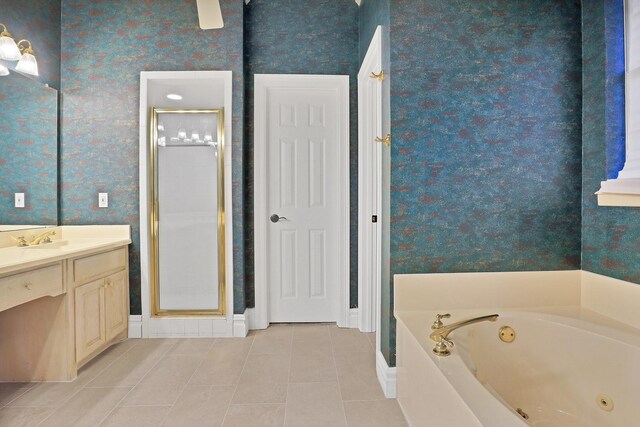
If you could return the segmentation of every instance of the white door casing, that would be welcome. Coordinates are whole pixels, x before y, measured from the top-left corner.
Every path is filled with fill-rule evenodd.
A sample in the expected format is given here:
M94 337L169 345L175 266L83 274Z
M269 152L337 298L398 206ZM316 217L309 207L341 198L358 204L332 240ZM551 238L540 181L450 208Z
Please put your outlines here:
M270 322L337 322L339 326L347 326L349 306L349 76L287 75L255 75L254 127L255 131L254 149L255 253L255 315L257 328L266 328ZM273 215L286 218L275 222L269 218Z
M382 245L381 240L382 190L382 143L375 142L376 137L382 137L383 130L382 117L382 81L372 77L372 73L379 75L382 68L382 55L381 28L378 27L373 37L358 75L358 125L359 131L358 188L358 327L363 332L373 332L377 330L381 280L381 257Z

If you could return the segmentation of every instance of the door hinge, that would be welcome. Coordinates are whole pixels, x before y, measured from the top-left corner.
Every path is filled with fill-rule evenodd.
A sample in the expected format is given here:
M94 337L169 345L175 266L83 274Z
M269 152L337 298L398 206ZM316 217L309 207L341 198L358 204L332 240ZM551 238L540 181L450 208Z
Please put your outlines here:
M385 76L384 70L381 70L379 74L375 74L374 72L371 72L370 78L376 79L380 81L383 81Z
M372 218L372 223L377 223L378 221L378 217L377 215L373 215Z

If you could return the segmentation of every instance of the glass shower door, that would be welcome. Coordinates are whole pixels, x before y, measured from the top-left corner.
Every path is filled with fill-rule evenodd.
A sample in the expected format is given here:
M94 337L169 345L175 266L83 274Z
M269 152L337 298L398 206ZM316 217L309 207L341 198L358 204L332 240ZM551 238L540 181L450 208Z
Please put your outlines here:
M170 315L201 315L224 314L225 273L224 268L224 214L223 155L224 135L222 110L172 110L152 109L151 147L153 184L152 189L152 255L154 259L152 274L153 314L157 316Z

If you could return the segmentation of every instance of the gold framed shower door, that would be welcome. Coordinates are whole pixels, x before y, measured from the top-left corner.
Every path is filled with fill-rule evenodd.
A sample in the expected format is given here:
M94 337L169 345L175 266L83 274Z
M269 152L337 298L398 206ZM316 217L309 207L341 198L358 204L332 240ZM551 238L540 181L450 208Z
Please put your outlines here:
M150 208L149 224L150 236L150 257L151 317L210 316L224 316L226 312L226 258L225 225L224 174L224 109L165 109L152 107L150 111L149 146L149 188L148 201ZM158 115L163 113L174 114L217 114L217 232L218 254L218 310L164 310L160 308L159 275L159 222L158 177Z

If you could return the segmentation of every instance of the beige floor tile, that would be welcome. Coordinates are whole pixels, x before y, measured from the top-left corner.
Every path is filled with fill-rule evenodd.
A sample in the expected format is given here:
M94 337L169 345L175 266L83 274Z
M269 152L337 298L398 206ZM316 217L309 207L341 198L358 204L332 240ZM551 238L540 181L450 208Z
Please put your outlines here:
M0 410L0 426L8 427L29 426L36 426L54 411L54 408L40 407L6 407L1 409Z
M181 392L203 360L206 354L205 353L183 354L180 353L176 354L168 354L154 366L150 372L140 381L126 397L121 404L121 406L154 405L162 406L174 404Z
M97 377L102 372L131 349L135 346L135 340L126 340L111 346L100 354L100 356L93 359L81 368L78 372L78 377L75 381L80 384L85 385L89 383Z
M252 337L240 338L216 339L211 348L206 359L225 360L243 358L247 356L254 340L253 335Z
M293 340L292 345L292 353L304 351L310 351L323 352L332 355L333 353L333 349L331 344L331 340L305 340Z
M328 343L331 339L329 325L323 324L298 324L294 326L293 333L293 341L311 341L319 343Z
M189 381L189 385L212 385L216 386L237 384L243 369L245 363L246 355L235 359L220 359L209 355L204 359L202 363L194 373Z
M232 400L232 404L275 403L285 403L287 395L287 383L269 383L267 384L256 384L238 385Z
M331 337L333 349L335 353L344 352L371 351L370 343L367 337L356 329L336 328L330 328Z
M182 339L174 346L169 350L168 354L190 354L203 352L208 353L211 349L216 339L212 338L189 338L187 339Z
M0 383L0 408L4 406L9 403L23 394L31 388L34 384L26 383Z
M366 333L366 335L370 342L374 348L375 351L376 335L376 333L374 332L372 333Z
M47 383L39 383L35 384L25 393L7 405L9 406L40 407L58 407L82 389L82 385L76 382L49 382Z
M48 427L59 426L69 427L70 426L92 426L96 425L111 412L117 404L131 389L123 386L118 388L85 388L56 410L43 422L43 425Z
M340 396L340 391L337 383L302 383L300 384L289 384L285 416L285 426L298 427L298 426L313 427L346 426L346 420L342 402Z
M289 354L291 351L291 346L294 326L286 325L272 325L266 329L257 331L256 332L250 352L250 354Z
M171 408L170 406L141 406L137 407L117 407L110 413L100 425L102 427L155 427L160 426L162 422Z
M291 357L291 365L289 381L294 383L299 382L337 382L336 368L333 354L325 349L315 349L305 349L295 350Z
M349 427L403 427L408 425L396 400L392 399L387 399L379 401L357 402L346 402L344 403L347 420Z
M365 375L376 376L376 368L375 355L373 351L369 350L370 351L362 352L336 353L334 356L337 370L339 375L347 374L352 375L356 374L361 375Z
M239 380L239 384L260 384L287 383L289 378L290 362L290 356L263 354L250 354L247 358L245 365Z
M142 342L132 348L115 361L105 369L92 381L88 385L91 387L128 387L135 386L142 378L164 355L173 345L162 345L160 340L141 340ZM159 341L159 344L150 344L149 341Z
M285 404L254 404L250 405L230 405L224 421L223 427L282 427L284 424L285 408Z
M347 375L339 375L339 381L342 397L344 401L361 400L380 400L385 398L384 394L376 377L367 375Z
M186 427L207 425L208 426L221 426L235 388L234 386L187 386L185 388L165 419L163 425L169 427Z

